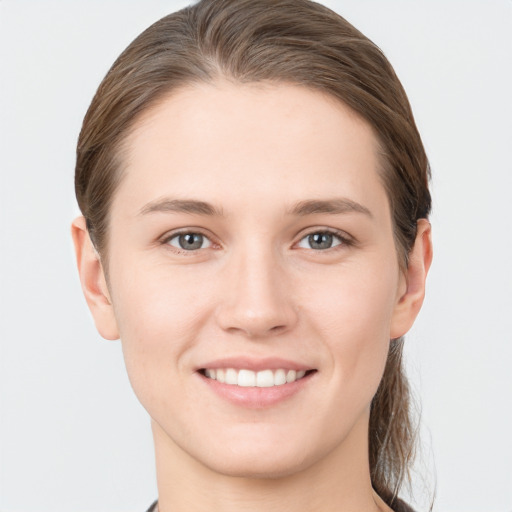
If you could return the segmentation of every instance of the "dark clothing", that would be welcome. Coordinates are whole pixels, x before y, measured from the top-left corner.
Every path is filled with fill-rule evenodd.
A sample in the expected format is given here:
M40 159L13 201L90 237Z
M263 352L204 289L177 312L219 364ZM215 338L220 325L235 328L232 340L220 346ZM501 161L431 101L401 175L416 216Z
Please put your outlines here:
M157 504L159 502L155 501L149 508L147 511L148 512L154 512L156 510Z

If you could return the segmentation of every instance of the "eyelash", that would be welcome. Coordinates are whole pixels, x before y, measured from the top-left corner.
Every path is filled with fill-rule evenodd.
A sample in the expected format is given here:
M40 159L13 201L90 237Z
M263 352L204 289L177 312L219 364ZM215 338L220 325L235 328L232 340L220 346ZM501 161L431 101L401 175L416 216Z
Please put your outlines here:
M337 250L354 245L354 240L342 231L331 229L318 229L310 232L306 234L299 240L299 244L304 240L308 238L313 235L319 235L317 234L326 235L330 235L339 240L339 243L335 245L325 249L321 249L317 250L310 248L308 249L317 252L329 252L333 250Z
M333 250L338 250L344 247L349 247L354 245L355 241L344 232L342 231L331 229L319 229L308 232L304 235L300 239L295 245L299 244L304 240L311 236L320 234L323 235L331 235L339 240L339 243L326 249L320 249L316 250L311 248L306 249L317 252L329 252ZM171 245L170 241L184 235L200 235L210 242L211 246L216 245L208 236L199 230L185 230L170 234L161 240L161 244L172 248L173 251L179 254L183 254L189 256L193 255L200 250L205 249L210 247L188 250Z
M193 255L203 248L194 250L188 250L170 245L170 241L181 236L186 235L201 235L204 239L209 241L211 245L218 245L211 240L209 236L199 230L188 230L178 231L166 236L161 240L161 244L170 247L172 251L181 254L188 256L192 256Z

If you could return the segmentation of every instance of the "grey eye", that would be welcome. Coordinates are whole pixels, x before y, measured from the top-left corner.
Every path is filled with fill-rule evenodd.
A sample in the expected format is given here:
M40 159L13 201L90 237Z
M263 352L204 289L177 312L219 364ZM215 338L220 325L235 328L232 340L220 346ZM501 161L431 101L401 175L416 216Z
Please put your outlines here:
M329 249L342 243L341 237L329 232L316 232L308 235L301 240L298 245L299 247L304 248L318 250L324 250Z
M211 243L208 238L203 235L199 233L191 233L184 233L178 234L170 238L167 243L172 246L183 250L192 251L205 248L210 247Z

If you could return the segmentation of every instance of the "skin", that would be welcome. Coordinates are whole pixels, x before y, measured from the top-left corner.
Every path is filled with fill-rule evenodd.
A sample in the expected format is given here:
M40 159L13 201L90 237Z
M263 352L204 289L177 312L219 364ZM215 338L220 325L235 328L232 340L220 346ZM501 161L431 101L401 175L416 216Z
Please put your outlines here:
M83 290L100 334L107 339L121 338L127 369L134 391L151 416L155 444L160 512L213 510L220 511L361 511L390 510L371 489L368 461L368 411L383 372L390 339L403 335L411 326L423 302L425 280L432 256L429 222L421 220L407 271L401 272L393 236L389 202L379 174L377 143L370 126L342 103L320 93L288 84L236 84L223 80L213 84L190 86L175 92L141 117L125 143L124 176L111 205L109 240L108 283L81 217L72 226ZM316 370L299 392L273 406L253 409L235 405L210 391L196 369L219 357L240 356L289 358ZM181 211L160 211L162 199L207 201L223 215ZM344 199L344 211L292 212L303 201ZM197 250L180 250L176 230L204 234L204 244ZM331 248L312 247L308 234L338 231Z

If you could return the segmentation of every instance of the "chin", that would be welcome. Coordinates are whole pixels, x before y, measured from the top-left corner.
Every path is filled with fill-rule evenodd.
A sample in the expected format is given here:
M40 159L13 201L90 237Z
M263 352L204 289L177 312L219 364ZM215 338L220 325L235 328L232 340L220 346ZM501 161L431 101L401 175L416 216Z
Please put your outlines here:
M276 479L288 477L306 470L323 458L335 448L336 443L328 440L325 436L317 436L313 438L307 435L293 436L293 428L287 428L287 435L280 431L278 435L265 428L265 436L250 435L246 432L245 438L233 435L229 436L218 436L218 441L216 445L209 442L205 443L202 450L196 443L194 446L188 445L189 453L201 464L218 474L232 477L252 479Z
M309 466L308 461L303 457L282 455L278 453L272 458L265 457L260 454L254 453L249 455L226 457L222 460L215 456L213 456L211 461L207 460L200 461L211 470L218 474L231 477L246 479L278 479L288 477L297 473L305 469Z

